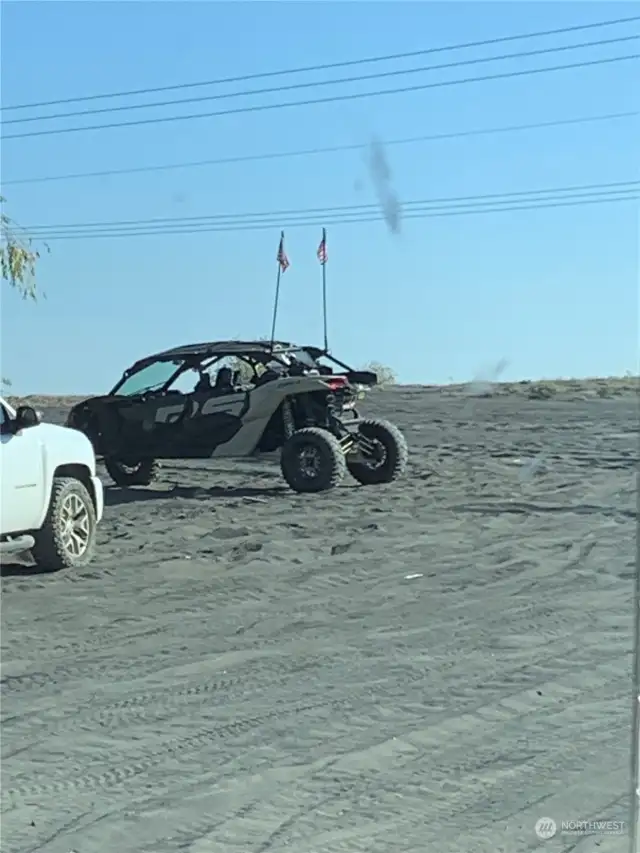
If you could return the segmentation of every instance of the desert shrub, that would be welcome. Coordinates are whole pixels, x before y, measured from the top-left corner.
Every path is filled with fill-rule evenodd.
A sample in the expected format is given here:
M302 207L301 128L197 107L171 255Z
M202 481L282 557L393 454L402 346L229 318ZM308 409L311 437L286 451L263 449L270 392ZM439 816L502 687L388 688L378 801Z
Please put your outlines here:
M378 387L386 387L397 384L397 378L395 373L392 368L386 366L374 361L367 364L362 369L375 373L378 381Z
M535 382L531 384L527 390L527 395L529 399L536 400L543 400L552 398L556 394L557 390L556 386L552 383L548 382Z

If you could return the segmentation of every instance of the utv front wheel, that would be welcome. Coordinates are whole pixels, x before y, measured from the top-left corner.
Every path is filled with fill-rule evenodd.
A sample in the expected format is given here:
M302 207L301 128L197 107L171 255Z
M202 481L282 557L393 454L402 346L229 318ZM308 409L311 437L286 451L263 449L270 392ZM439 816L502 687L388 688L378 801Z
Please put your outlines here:
M134 464L130 464L126 463L121 460L110 457L104 459L104 465L109 475L116 485L121 487L144 486L150 485L157 477L159 469L158 463L152 459L144 460Z
M399 478L405 471L408 461L408 448L404 436L395 425L385 420L363 420L359 426L356 441L359 456L351 459L347 458L347 466L352 476L363 485L378 485L391 482Z
M53 481L50 503L45 521L41 529L34 534L35 544L31 551L33 559L39 567L53 571L65 568L85 566L92 559L95 546L96 524L96 514L92 498L83 483L73 478L63 477L56 477Z
M281 468L283 477L290 488L299 493L315 493L325 491L336 487L344 477L347 469L344 455L341 445L331 433L315 427L308 427L295 432L283 446L281 454Z

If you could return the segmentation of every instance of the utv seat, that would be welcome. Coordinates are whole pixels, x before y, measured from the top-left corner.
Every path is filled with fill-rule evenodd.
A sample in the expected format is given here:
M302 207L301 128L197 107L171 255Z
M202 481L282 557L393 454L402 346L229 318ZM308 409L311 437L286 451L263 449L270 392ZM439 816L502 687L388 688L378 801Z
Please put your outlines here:
M209 374L203 373L200 377L194 389L194 393L203 393L212 390L211 378Z

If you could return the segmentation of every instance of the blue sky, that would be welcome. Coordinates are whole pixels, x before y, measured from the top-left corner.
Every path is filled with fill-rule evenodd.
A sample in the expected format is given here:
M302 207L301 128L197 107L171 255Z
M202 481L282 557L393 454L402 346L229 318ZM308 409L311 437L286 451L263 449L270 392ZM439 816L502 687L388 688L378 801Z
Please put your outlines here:
M405 383L466 381L506 359L503 379L620 374L638 368L638 202L404 221L398 235L379 222L328 226L330 339L335 354L357 365L374 359L389 365ZM384 140L638 110L640 63L636 61L335 103L126 128L3 141L2 180L218 158L382 141L395 195L402 201L638 180L639 118L384 147ZM629 16L635 7L628 3L401 3L13 2L4 4L2 24L2 104L7 105L204 80L395 53ZM190 341L269 334L280 227L265 230L52 242L39 267L39 282L48 299L26 304L2 286L2 370L18 393L96 393L107 390L130 362L150 352ZM360 205L377 202L365 150L77 180L3 185L9 213L24 226ZM315 255L321 224L286 231L286 246L292 265L283 277L278 336L308 343L322 341L321 274ZM294 93L238 99L239 104L278 102L545 66L637 52L637 41L543 56ZM300 77L323 79L640 33L638 23L566 35ZM96 123L231 107L236 101L134 111L67 121ZM208 89L148 96L151 101L208 94ZM53 122L4 128L4 133L64 125ZM105 105L97 102L35 110L42 113ZM280 82L257 80L237 88L258 88Z

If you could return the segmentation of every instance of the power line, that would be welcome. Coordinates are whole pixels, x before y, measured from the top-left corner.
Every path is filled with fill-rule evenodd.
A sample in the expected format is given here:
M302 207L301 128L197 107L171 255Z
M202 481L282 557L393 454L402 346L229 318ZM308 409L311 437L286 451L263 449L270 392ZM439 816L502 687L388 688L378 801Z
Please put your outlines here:
M0 111L37 108L56 105L156 93L243 82L302 73L308 73L411 58L445 52L488 46L519 40L565 34L640 21L640 15L535 32L522 33L470 42L445 45L414 51L293 68L248 74L211 80L184 83L116 92L80 96L0 107Z
M153 227L149 226L137 228L110 228L83 231L82 229L53 231L49 233L35 235L33 239L47 241L53 238L79 236L88 238L94 235L100 237L170 235L261 230L265 228L276 229L317 225L334 225L373 222L386 218L379 206L376 211L367 211L338 214L326 214L321 217L291 217L256 220L198 223L191 225L186 223ZM441 215L474 211L499 212L503 210L534 209L559 206L570 202L572 206L595 202L632 201L640 199L640 193L629 190L583 194L576 194L572 196L550 196L539 199L521 199L439 206L416 207L402 212L401 220L420 218L427 214Z
M276 94L319 87L369 81L427 72L488 63L513 59L518 59L633 41L640 39L640 35L635 34L608 39L603 39L575 44L550 47L486 57L478 57L433 65L407 69L396 69L371 74L339 78L331 80L307 81L266 88L214 94L167 101L160 101L144 104L129 104L45 115L2 120L4 125L61 119L135 110L173 106L268 94Z
M14 139L60 134L129 127L224 116L228 115L355 100L367 98L408 93L471 83L476 83L562 71L640 59L640 53L623 56L605 58L543 68L520 70L454 80L440 81L392 89L361 93L351 93L293 102L254 105L204 113L142 119L117 123L108 123L81 127L61 128L13 134L4 137L4 141Z
M36 230L51 228L57 229L118 226L176 223L190 223L214 219L223 219L240 220L250 218L292 216L315 214L341 213L359 211L369 211L377 209L378 205L374 203L355 205L342 205L330 207L275 210L226 214L214 214L184 217L160 217L146 220L142 219L58 224L53 226L45 225L34 225L27 228L30 233ZM538 196L548 194L569 193L605 190L621 191L640 186L640 180L625 181L540 188L499 193L484 193L479 195L438 197L404 202L403 207L418 205L436 205L461 202L474 202L507 198L513 199L518 196Z
M355 143L351 144L255 154L231 156L205 160L143 166L87 172L6 180L1 183L5 186L20 184L28 184L133 174L239 163L265 161L280 159L364 150L370 147L369 143ZM389 140L384 141L385 147L451 139L462 138L593 123L636 117L640 115L639 111L624 112L571 118L532 123L455 131Z
M169 229L148 231L122 231L118 232L98 231L84 233L80 232L58 232L46 235L39 239L50 241L84 239L95 239L130 237L193 235L207 233L248 232L252 231L288 229L315 226L366 224L384 221L386 217L384 212L360 217L311 219L302 221L287 221L277 220L252 224L240 223L233 225L216 225L186 230ZM528 204L481 206L453 209L447 208L410 212L403 215L402 220L416 220L497 213L619 203L640 200L640 194L624 196L613 193L605 197L593 197L576 200L572 199L546 199Z
M345 205L317 208L289 209L182 217L164 217L149 219L141 219L28 226L26 230L30 235L40 236L49 229L56 232L75 229L171 226L190 226L196 224L215 224L216 220L224 225L224 219L232 223L243 224L243 220L259 220L263 218L278 220L283 217L334 216L367 214L379 210L379 204ZM464 203L495 203L499 200L513 201L520 197L528 198L552 194L556 196L569 193L593 195L603 192L637 192L640 187L640 180L624 181L552 187L497 193L486 193L478 195L445 197L407 201L401 205L405 211L413 207L421 208Z

